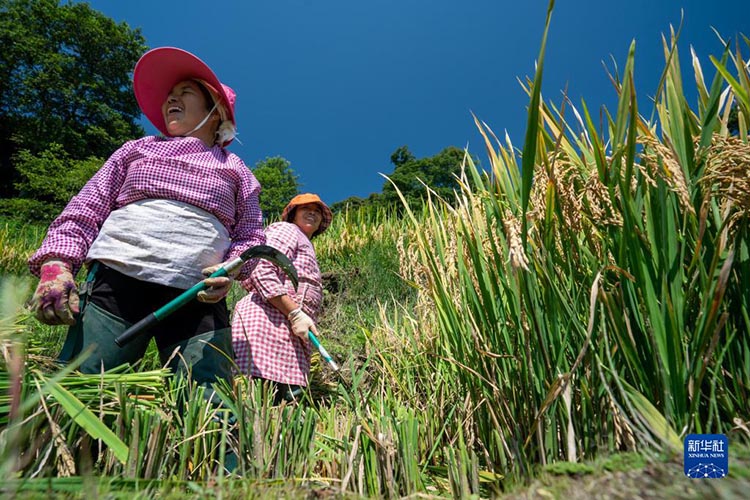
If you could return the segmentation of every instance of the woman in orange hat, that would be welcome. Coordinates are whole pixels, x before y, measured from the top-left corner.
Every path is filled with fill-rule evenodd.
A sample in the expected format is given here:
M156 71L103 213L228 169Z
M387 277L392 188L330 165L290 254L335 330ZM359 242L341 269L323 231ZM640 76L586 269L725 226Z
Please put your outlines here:
M316 194L301 194L294 197L283 210L282 221L271 225L266 230L267 244L278 249L289 257L298 271L299 285L296 292L284 273L271 262L260 261L242 285L250 293L236 304L232 320L232 338L237 366L241 373L251 377L270 381L277 386L276 401L293 400L308 383L311 351L308 330L318 333L315 323L322 301L322 281L314 249L311 240L329 227L333 216L329 208Z
M80 371L94 373L141 360L152 337L156 340L160 358L178 373L188 373L197 382L208 387L217 379L231 379L231 333L225 296L233 281L227 277L206 279L210 288L200 293L195 307L182 308L142 336L120 349L113 340L124 330L191 287L224 262L238 256L248 248L265 242L258 198L260 185L240 158L226 149L236 135L235 94L201 59L181 49L162 46L143 55L134 69L134 92L142 112L164 136L149 136L130 141L114 152L51 225L44 241L29 262L31 272L41 278L31 303L38 319L47 324L71 324L60 359L67 362L91 346L93 353L80 364ZM73 278L84 263L89 267L88 279L80 295ZM250 269L247 265L239 271L239 278L247 277Z

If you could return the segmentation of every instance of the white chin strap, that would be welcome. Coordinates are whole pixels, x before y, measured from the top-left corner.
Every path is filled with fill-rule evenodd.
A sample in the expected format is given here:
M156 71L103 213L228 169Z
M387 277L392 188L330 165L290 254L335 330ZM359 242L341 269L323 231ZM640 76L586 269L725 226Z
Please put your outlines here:
M213 112L217 109L218 103L215 103L211 110L208 113L200 123L190 131L183 135L188 136L203 127Z

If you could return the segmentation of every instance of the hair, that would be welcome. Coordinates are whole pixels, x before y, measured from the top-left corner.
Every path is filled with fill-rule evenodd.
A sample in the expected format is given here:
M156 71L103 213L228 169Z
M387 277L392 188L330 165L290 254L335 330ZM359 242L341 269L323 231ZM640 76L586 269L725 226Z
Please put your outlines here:
M297 210L297 206L294 206L288 213L286 219L283 220L286 222L291 222L293 223L295 215Z
M215 98L202 81L196 79L190 80L195 82L203 95L205 99L206 103L206 109L207 111L211 110L213 106L216 102Z
M215 111L218 112L219 120L216 129L216 133L215 144L218 144L223 147L224 133L222 125L229 124L232 132L232 138L236 133L233 126L228 120L228 115L227 110L220 96L213 92L205 82L199 79L193 79L191 81L195 82L198 87L205 98L207 111L211 111L215 105Z

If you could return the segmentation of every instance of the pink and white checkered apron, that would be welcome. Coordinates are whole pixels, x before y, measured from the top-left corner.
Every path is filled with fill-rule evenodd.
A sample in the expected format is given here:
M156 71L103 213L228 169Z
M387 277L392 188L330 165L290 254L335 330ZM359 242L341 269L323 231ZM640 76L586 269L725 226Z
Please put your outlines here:
M310 363L311 345L308 339L303 340L292 333L289 320L266 299L287 294L316 322L321 305L323 288L319 269L312 244L296 225L281 221L266 228L267 244L285 253L297 268L299 279L298 291L294 291L292 284L278 267L267 261L261 260L243 285L250 293L236 304L232 320L232 335L236 362L241 373L279 382L303 386L307 386Z

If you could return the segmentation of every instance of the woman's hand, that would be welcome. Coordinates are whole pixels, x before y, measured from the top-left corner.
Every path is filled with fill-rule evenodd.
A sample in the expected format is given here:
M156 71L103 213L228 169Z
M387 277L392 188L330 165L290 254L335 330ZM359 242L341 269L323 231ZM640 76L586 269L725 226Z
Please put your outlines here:
M317 330L313 321L301 308L297 308L290 312L287 318L290 321L292 332L299 337L303 339L308 339L308 330L311 330L317 334Z
M240 269L239 267L227 276L210 278L206 278L203 282L207 285L207 289L198 292L197 297L198 300L205 303L214 303L218 302L226 296L231 288L234 278L239 273ZM222 263L202 269L202 274L208 277L227 263Z
M309 330L313 331L317 335L317 330L314 322L311 317L304 312L298 304L287 295L283 295L269 298L268 301L282 313L287 317L293 334L303 339L307 339Z
M41 276L40 281L31 300L31 307L37 319L43 323L50 325L57 325L64 324L75 325L75 317L79 312L79 298L74 279L69 265L59 260L51 260L44 263L41 268Z

